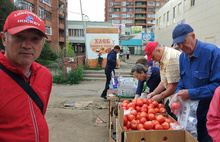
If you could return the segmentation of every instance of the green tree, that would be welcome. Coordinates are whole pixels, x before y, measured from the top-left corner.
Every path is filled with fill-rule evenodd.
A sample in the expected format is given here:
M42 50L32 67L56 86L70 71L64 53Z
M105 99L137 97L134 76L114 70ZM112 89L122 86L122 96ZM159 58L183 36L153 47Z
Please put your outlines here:
M55 61L58 57L58 54L53 51L50 46L49 42L46 40L41 52L40 57L39 56L38 60L51 60Z
M0 31L3 31L4 24L7 17L12 11L16 10L15 6L12 4L10 0L0 0L0 16L1 14L0 19ZM1 40L0 41L0 50L3 50L4 48L4 47Z

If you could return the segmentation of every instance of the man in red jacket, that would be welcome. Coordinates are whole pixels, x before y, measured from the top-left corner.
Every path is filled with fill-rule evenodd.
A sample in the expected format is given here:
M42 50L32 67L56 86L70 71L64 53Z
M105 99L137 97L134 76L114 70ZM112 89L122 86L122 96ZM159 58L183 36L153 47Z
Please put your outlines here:
M43 106L41 110L32 98L30 94L25 91L7 73L0 69L0 77L1 75L0 84L0 142L49 142L49 132L48 128L47 123L44 116L46 111L47 106L52 87L52 77L50 72L43 66L42 66L34 61L39 57L44 44L45 38L46 37L45 30L45 25L42 19L32 12L28 10L19 10L11 13L6 19L3 31L1 35L2 42L5 47L5 51L0 51L0 62L3 66L7 70L17 75L27 82L36 93L42 102Z

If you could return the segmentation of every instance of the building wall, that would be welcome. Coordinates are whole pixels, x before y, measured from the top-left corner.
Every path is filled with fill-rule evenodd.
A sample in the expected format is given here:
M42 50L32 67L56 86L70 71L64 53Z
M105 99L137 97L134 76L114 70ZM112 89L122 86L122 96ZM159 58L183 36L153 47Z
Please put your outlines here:
M38 0L23 0L26 2L33 4L33 11L35 14L40 15L39 11L39 7L43 8L44 10L44 11L48 12L52 14L52 19L51 21L46 18L47 17L43 18L46 27L50 27L51 29L51 35L48 35L48 39L47 39L49 42L52 50L57 51L59 46L60 47L63 48L64 44L64 14L61 9L60 11L58 8L63 4L67 7L67 0L51 0L51 5L46 4L41 2ZM10 0L11 1L14 5L14 0ZM44 15L46 15L45 13ZM63 22L60 22L61 21Z
M162 44L169 46L172 44L172 32L176 25L180 23L185 23L190 25L193 27L196 38L202 41L211 43L216 44L219 48L220 46L220 18L218 18L220 13L220 1L218 0L207 1L203 0L195 0L195 4L196 5L192 6L191 5L192 0L171 0L165 4L156 14L155 40L160 42ZM181 13L177 13L174 23L172 16L173 14L173 9L176 5L177 8L180 3L182 4L181 11ZM167 21L163 21L163 17L165 13L170 10L170 15L169 24L168 26ZM161 16L161 20L159 20L160 18Z

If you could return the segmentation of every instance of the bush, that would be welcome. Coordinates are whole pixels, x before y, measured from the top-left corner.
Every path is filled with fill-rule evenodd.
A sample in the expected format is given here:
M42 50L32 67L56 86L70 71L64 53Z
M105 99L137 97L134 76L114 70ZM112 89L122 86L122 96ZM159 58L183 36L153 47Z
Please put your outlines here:
M53 75L53 81L54 83L63 84L68 84L72 85L73 84L78 84L82 79L83 81L83 67L79 66L75 71L70 71L72 72L66 73L65 79L63 76L64 76L62 71L62 73L59 73L59 75Z
M54 61L58 58L58 54L53 51L50 46L49 42L46 40L41 52L40 56L39 56L38 60L50 60Z

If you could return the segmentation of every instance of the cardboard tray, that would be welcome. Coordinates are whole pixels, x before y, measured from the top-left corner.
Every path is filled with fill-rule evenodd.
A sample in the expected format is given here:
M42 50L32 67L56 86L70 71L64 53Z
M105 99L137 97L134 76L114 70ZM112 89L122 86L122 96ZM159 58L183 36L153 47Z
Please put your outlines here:
M192 135L185 130L144 130L146 131L131 130L127 131L123 130L123 124L124 110L119 103L118 108L118 124L117 128L118 136L117 142L141 142L141 140L145 140L145 142L198 142ZM173 121L175 121L170 115L166 114L164 114Z

